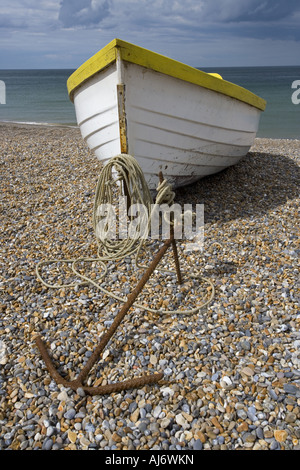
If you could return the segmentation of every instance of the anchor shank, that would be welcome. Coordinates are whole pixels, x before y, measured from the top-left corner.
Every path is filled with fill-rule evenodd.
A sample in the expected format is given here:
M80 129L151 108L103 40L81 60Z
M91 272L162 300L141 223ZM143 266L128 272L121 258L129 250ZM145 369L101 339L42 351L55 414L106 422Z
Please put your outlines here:
M171 244L172 240L171 238L166 241L157 254L154 258L150 265L144 273L142 277L135 288L132 292L128 297L127 302L123 306L118 314L110 328L104 333L98 345L88 360L85 366L79 375L77 380L82 383L95 363L99 358L99 356L107 344L122 321L124 317L135 301L137 297L140 293L153 272Z

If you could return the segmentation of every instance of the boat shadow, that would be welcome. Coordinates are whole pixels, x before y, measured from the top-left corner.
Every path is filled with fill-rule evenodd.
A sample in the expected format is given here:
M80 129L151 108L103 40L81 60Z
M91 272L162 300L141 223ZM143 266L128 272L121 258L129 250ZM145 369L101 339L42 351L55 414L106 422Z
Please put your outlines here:
M180 204L204 204L204 217L205 223L226 222L240 218L258 217L299 196L300 167L290 158L272 153L249 152L238 164L228 168L219 173L208 176L189 186L176 189L176 202Z

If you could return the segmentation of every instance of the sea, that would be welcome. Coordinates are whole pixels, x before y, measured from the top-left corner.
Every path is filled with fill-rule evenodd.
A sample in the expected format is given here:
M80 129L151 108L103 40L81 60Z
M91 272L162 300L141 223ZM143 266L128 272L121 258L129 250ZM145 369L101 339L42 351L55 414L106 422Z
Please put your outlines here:
M0 70L0 121L22 122L36 124L46 123L73 126L77 126L74 106L68 96L66 84L68 78L75 70L65 69L39 69L27 70ZM261 117L259 130L257 136L269 138L300 139L300 66L266 67L242 67L200 68L207 72L217 72L226 80L241 86L249 90L267 101L267 107Z

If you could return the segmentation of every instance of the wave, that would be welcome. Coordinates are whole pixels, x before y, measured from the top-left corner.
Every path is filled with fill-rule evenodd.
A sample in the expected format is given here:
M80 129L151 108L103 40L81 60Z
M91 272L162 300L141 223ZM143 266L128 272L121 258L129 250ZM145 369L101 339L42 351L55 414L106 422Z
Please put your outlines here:
M26 125L43 126L60 127L77 128L79 127L75 124L55 123L44 122L24 121L8 120L4 120L0 119L0 123L4 123L21 124Z

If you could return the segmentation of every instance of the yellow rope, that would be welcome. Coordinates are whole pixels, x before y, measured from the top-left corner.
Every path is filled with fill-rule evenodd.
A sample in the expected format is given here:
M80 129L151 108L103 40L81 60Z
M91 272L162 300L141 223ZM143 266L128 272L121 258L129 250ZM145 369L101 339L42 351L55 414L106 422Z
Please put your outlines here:
M100 279L104 278L107 273L107 267L105 262L112 260L118 260L135 253L135 263L138 268L146 268L138 262L141 250L145 244L146 237L149 233L150 228L151 216L156 207L165 204L172 205L175 195L166 179L159 183L157 189L157 196L154 204L142 171L135 158L127 154L121 154L111 159L103 168L99 177L95 195L93 214L93 225L98 246L97 258L57 259L47 260L39 262L36 267L36 274L41 283L50 288L58 288L73 287L87 283L91 284L109 296L121 302L128 300L109 291L101 286L91 278L80 273L76 267L79 262L99 262L103 269ZM141 220L145 225L145 232L139 240L127 238L120 240L109 239L103 231L97 230L99 220L98 207L104 204L113 204L113 200L116 196L116 187L119 191L119 195L124 195L124 187L127 187L131 204L141 204L148 209ZM73 273L83 280L79 283L62 284L49 284L42 278L40 271L43 266L59 262L62 263L71 264L71 269ZM214 285L210 280L198 274L193 274L184 272L183 276L204 281L210 285L211 291L208 299L204 300L195 307L187 310L173 310L153 309L135 302L136 307L153 313L185 315L197 313L211 302L215 295ZM160 269L162 273L175 274L174 270Z

